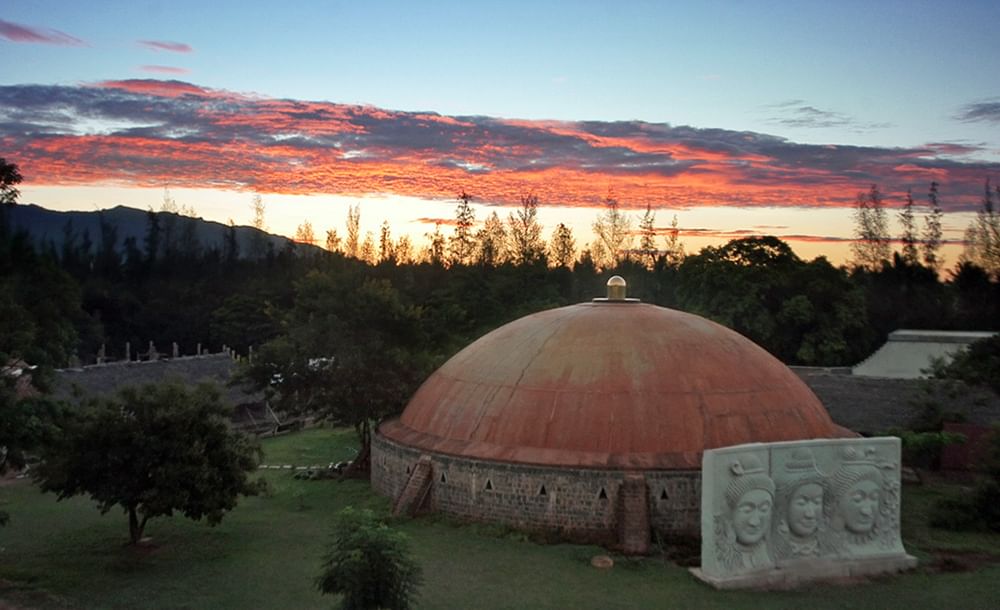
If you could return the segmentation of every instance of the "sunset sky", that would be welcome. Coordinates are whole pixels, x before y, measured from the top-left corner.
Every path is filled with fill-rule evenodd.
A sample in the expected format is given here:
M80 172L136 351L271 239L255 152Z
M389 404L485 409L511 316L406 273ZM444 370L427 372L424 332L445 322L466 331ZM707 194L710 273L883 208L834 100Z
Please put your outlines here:
M638 216L648 203L657 211L657 225L665 229L676 213L687 250L749 234L778 234L807 259L822 254L843 263L852 231L851 210L858 192L878 183L895 209L909 188L922 205L932 179L940 183L947 237L957 241L981 199L985 180L1000 182L1000 2L543 2L200 2L6 0L0 7L0 154L23 169L22 201L60 210L128 206L159 209L167 186L175 200L208 219L249 224L251 195L262 194L271 231L290 235L307 218L319 234L343 227L348 204L361 202L363 229L375 230L385 219L420 242L438 220L452 219L458 192L472 193L479 221L495 209L504 217L523 194L537 194L546 236L562 221L572 226L582 246L608 192ZM945 265L953 265L961 247L950 244Z

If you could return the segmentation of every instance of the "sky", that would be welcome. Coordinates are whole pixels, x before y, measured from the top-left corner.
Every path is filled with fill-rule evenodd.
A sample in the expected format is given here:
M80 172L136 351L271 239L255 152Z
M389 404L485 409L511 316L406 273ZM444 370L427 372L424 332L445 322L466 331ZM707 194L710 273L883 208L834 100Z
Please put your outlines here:
M495 210L504 218L525 194L536 194L546 235L560 222L570 225L582 247L605 198L613 195L637 220L648 204L665 232L675 214L688 251L747 235L778 234L806 259L821 255L842 264L852 236L852 210L858 193L877 183L890 209L901 206L908 188L922 206L931 181L939 182L947 232L946 264L956 262L962 233L981 199L985 180L1000 184L1000 4L994 1L690 2L256 2L1 0L0 13L0 156L18 163L25 177L21 201L61 210L126 206L160 208L166 187L174 200L208 219L249 224L253 193L263 196L270 230L289 235L307 219L318 233L343 228L348 205L361 204L363 229L375 231L384 220L419 242L440 221L446 233L460 192L472 194L479 222Z

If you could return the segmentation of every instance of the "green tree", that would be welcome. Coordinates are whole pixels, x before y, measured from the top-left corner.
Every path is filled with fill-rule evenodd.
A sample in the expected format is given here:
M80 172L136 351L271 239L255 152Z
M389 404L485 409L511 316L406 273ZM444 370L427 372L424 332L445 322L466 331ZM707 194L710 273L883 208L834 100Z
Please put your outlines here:
M44 449L42 464L33 472L42 490L57 494L60 500L78 495L88 495L96 502L102 514L119 505L128 516L130 541L134 544L141 540L147 520L179 512L195 521L204 517L211 526L219 523L226 512L234 508L240 495L256 495L262 484L247 477L256 470L261 452L255 441L230 429L228 408L222 403L217 389L207 384L191 389L173 382L122 389L115 398L95 401L64 427L61 440Z
M7 162L5 158L0 157L0 205L6 204L11 205L16 204L18 198L20 193L16 185L22 182L23 178L16 163L11 162Z
M407 536L380 522L370 510L359 510L349 507L339 513L332 546L324 559L320 574L316 580L316 586L323 594L342 594L339 608L343 610L406 610L411 607L421 581L421 570L410 555Z
M312 271L296 285L295 306L286 320L287 333L263 346L255 360L240 374L257 388L274 391L274 404L287 412L310 412L324 416L336 424L355 427L361 447L357 470L364 470L370 445L371 426L385 416L399 412L428 372L431 364L421 321L422 309L404 303L399 293L387 280L361 279L357 274Z
M883 202L883 198L877 185L873 184L867 193L858 193L854 215L855 227L855 239L851 245L853 256L853 263L857 267L873 271L877 271L890 259L891 251L889 244L888 221Z

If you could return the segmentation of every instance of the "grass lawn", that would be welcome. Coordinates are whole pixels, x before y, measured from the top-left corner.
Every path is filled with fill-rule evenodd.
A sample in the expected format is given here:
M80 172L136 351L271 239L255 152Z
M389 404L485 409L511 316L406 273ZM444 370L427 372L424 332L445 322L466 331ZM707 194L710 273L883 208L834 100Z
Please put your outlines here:
M0 531L0 600L16 608L274 608L287 609L330 608L336 600L318 595L312 586L336 511L347 505L368 507L385 515L390 503L371 493L366 482L299 481L288 471L261 471L272 487L268 495L246 499L215 528L178 517L152 520L146 529L153 545L138 550L127 546L126 516L114 511L102 517L86 498L57 502L24 481L0 487L0 504L11 514L12 522ZM972 571L941 572L924 566L916 572L848 587L819 586L796 592L717 592L694 580L685 570L656 557L620 561L607 573L589 567L590 557L604 551L593 546L533 544L519 534L484 525L461 525L432 516L395 523L411 537L413 551L425 574L418 607L425 609L571 608L575 610L629 608L919 608L933 607L1000 608L1000 564L984 563ZM929 567L944 553L953 557L946 565L954 567L965 558L1000 554L1000 535L960 534L929 529L924 525L928 506L941 492L940 486L905 487L903 532L907 549ZM353 431L315 429L264 441L267 463L307 465L339 461L353 456Z

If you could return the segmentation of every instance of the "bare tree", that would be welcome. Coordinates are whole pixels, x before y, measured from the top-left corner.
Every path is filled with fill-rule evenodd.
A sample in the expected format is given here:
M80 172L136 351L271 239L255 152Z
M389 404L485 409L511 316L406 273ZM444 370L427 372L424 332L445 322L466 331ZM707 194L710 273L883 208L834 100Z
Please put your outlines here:
M995 208L994 195L1000 200L1000 186L996 187L996 193L991 188L990 181L987 179L981 208L977 211L977 215L965 232L965 247L962 257L963 261L968 261L980 267L996 279L1000 279L1000 215Z
M675 267L679 266L684 260L686 256L683 243L679 240L680 231L678 225L678 219L676 214L673 215L670 227L665 237L665 250L664 255L668 266Z
M928 267L937 271L943 266L944 259L938 254L942 241L942 219L943 213L939 203L938 183L932 180L928 194L928 201L931 211L925 216L921 247L924 264Z
M888 222L882 196L877 185L873 184L867 193L858 193L854 215L855 225L855 241L851 244L854 266L872 271L879 270L891 256L891 250L889 245Z
M259 260L265 256L266 242L264 234L267 230L265 219L265 205L260 194L254 194L251 200L251 226L257 230L251 233L250 248L250 259Z
M632 243L632 221L621 209L618 201L609 192L604 201L605 209L593 224L593 230L596 238L591 248L591 252L595 263L598 267L605 269L611 268L628 258Z
M508 216L509 240L510 246L509 251L512 262L517 265L533 264L544 259L545 249L541 236L543 227L537 221L537 210L539 203L538 197L533 194L521 196L521 206Z
M656 258L659 252L656 246L655 217L655 213L648 202L645 212L639 223L640 243L640 251L644 264L648 269L652 269L656 261Z
M918 240L914 210L914 203L911 190L908 189L904 205L898 216L902 229L901 237L902 247L901 259L908 265L915 265L919 264L919 257L917 245Z
M342 240L335 229L329 229L326 233L326 250L330 252L341 252Z
M353 258L358 258L359 254L360 226L360 204L356 204L352 206L349 206L346 224L346 228L345 255Z

